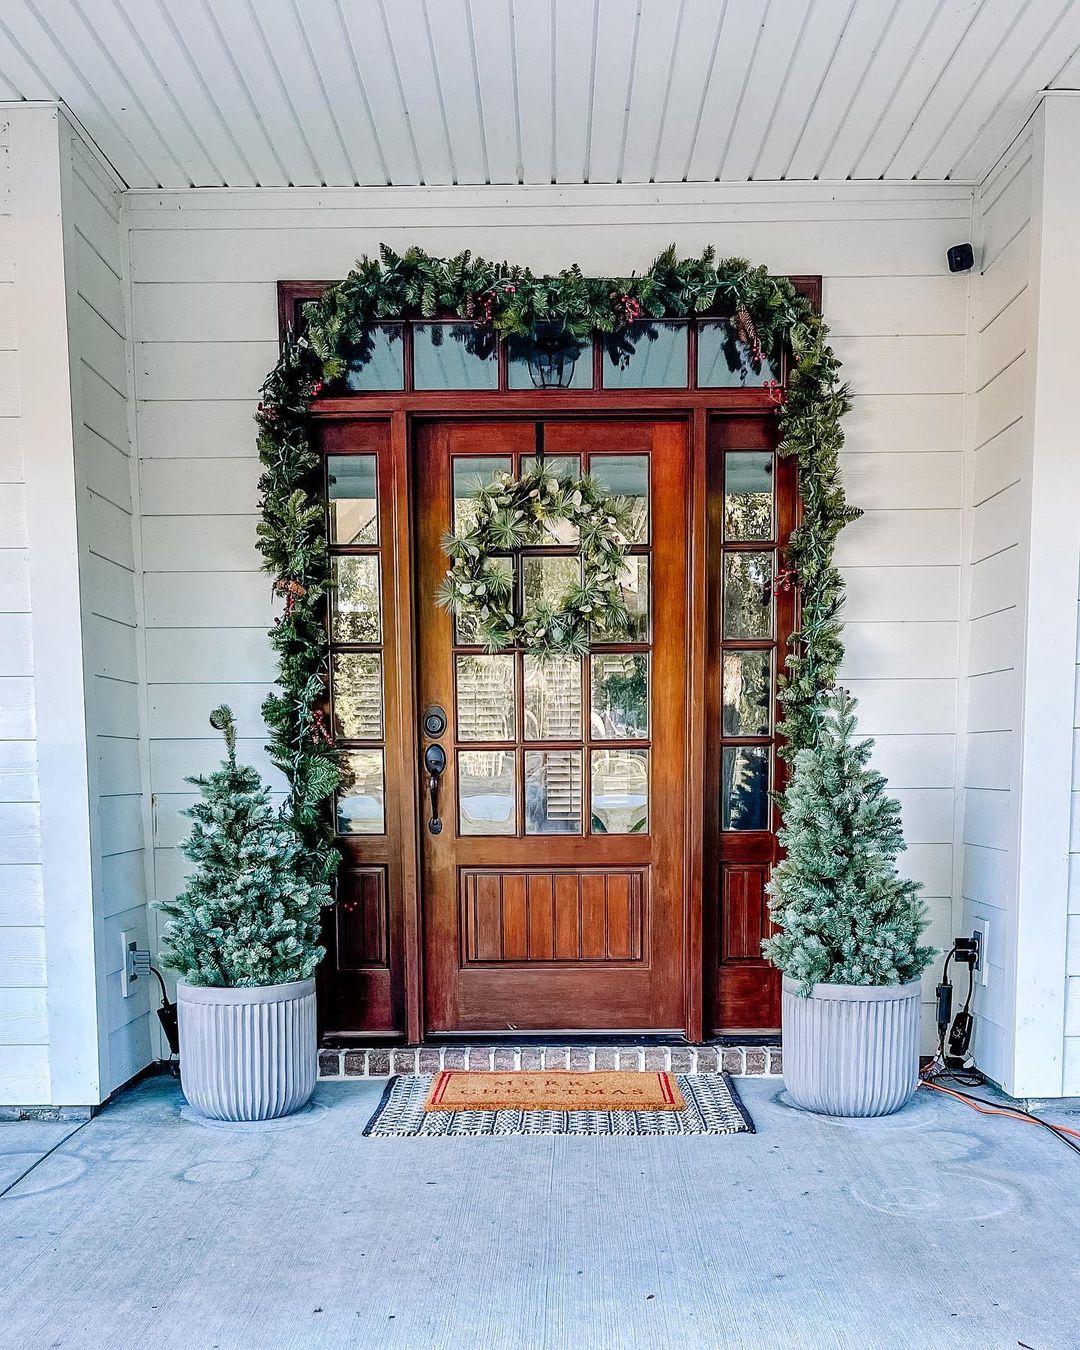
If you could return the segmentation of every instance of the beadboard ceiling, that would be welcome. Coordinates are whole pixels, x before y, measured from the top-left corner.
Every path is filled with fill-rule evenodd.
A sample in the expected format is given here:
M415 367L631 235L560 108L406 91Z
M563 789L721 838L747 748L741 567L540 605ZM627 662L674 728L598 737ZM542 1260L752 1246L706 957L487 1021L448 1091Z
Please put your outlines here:
M0 7L0 100L63 100L130 187L615 183L878 179L978 181L1045 89L1076 87L1080 74L1080 0L2 0Z

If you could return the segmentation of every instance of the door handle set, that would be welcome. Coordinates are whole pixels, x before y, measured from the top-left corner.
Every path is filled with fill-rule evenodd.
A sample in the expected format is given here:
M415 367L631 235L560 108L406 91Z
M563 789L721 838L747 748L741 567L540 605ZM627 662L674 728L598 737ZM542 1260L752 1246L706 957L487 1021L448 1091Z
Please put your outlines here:
M442 832L443 824L438 811L438 789L440 779L446 767L446 753L441 745L433 742L425 750L423 759L430 799L430 817L428 823L428 831L436 836Z

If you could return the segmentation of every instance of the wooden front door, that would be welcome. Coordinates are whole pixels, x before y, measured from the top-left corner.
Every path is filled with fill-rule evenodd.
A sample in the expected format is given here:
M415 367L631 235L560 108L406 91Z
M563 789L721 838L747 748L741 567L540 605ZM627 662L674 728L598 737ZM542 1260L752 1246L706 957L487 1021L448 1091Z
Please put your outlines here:
M586 470L635 504L637 524L627 596L634 623L621 642L595 644L588 657L544 661L515 650L488 655L432 599L447 567L441 538L469 509L470 492L493 471L517 472L536 455L538 423L522 421L431 421L417 425L414 443L420 756L437 745L447 762L429 794L429 766L420 768L425 1025L429 1033L681 1030L685 1022L684 994L687 617L687 432L683 420L550 420L542 428L546 460L560 471ZM559 597L581 564L573 546L554 543L505 559L514 572L519 604Z
M765 888L778 855L776 809L772 794L784 786L785 763L777 757L777 685L797 618L797 591L779 570L797 512L796 463L775 454L777 425L775 417L718 417L709 426L707 468L707 538L706 788L705 795L706 895L704 922L706 986L706 1033L778 1030L780 1014L779 973L761 957L761 940L770 930Z

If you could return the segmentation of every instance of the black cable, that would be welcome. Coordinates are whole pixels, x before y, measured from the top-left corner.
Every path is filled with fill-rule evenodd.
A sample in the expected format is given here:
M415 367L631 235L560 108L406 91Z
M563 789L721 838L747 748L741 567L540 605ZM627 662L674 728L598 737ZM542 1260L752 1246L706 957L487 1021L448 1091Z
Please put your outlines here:
M985 1107L997 1112L1007 1112L1015 1116L1019 1116L1047 1130L1076 1153L1080 1155L1080 1142L1054 1124L1017 1105L1001 1103L961 1091L954 1086L948 1089L958 1097L974 1105ZM941 1079L952 1079L956 1081L965 1081L951 1071L944 1071L927 1077L927 1082L935 1082ZM979 1075L984 1083L986 1079Z

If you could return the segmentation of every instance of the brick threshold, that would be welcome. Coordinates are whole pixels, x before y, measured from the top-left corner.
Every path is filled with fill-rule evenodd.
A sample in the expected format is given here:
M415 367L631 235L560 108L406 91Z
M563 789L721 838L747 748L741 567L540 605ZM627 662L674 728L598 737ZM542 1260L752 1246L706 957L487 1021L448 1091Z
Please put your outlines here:
M631 1047L606 1045L543 1046L533 1045L465 1045L455 1044L412 1047L362 1047L319 1050L319 1079L344 1081L357 1078L385 1078L395 1074L435 1073L445 1069L468 1069L474 1071L534 1071L544 1069L583 1071L613 1070L664 1071L687 1074L725 1071L734 1076L782 1076L782 1053L778 1045L689 1045Z

